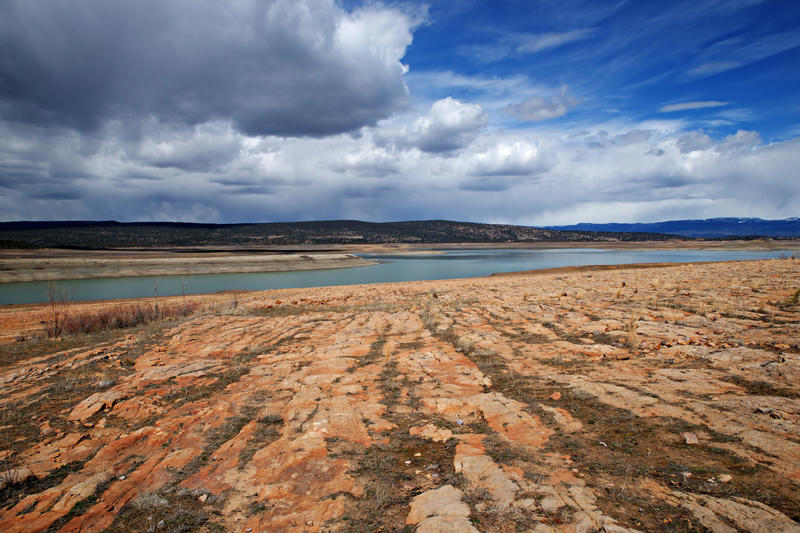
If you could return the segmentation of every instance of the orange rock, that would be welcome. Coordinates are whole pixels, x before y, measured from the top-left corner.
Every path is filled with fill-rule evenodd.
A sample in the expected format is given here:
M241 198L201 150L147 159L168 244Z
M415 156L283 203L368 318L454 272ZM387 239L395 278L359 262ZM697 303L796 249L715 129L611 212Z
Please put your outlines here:
M69 416L69 420L78 420L83 421L100 411L104 409L109 409L119 400L125 397L125 394L112 390L96 393L86 398L74 408Z
M445 485L437 489L428 491L417 496L411 501L409 513L406 520L406 524L418 524L427 519L434 517L460 517L464 518L468 517L470 513L470 509L468 505L462 501L463 493L451 485Z
M441 428L429 423L424 426L418 427L412 427L408 430L411 435L418 436L437 442L445 442L453 437L453 433L449 430Z

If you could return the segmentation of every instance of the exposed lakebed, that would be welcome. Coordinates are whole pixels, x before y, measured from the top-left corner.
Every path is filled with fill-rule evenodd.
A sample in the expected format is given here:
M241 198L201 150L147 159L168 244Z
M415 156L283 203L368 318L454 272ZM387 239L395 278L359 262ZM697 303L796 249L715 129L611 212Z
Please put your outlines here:
M211 274L196 275L149 276L64 280L57 283L75 300L91 300L148 297L155 295L156 289L159 296L209 293L228 290L259 290L406 281L416 281L484 276L496 273L574 266L640 263L724 261L777 258L792 254L792 250L774 251L734 250L618 250L581 248L577 249L511 249L430 251L432 253L396 254L357 254L362 258L380 261L377 265L351 268L278 272ZM0 284L0 305L43 302L47 300L47 281L8 283Z

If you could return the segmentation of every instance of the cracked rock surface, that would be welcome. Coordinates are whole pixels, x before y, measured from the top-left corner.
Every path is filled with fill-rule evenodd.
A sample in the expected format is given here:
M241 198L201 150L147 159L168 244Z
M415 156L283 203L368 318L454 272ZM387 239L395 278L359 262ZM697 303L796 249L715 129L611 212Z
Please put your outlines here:
M192 297L203 309L186 318L56 340L34 338L47 306L16 306L0 309L0 531L530 531L800 531L800 308L789 301L800 284L800 261L788 259L607 270L580 269L456 280L271 291L228 295ZM75 303L69 312L79 314L104 303Z

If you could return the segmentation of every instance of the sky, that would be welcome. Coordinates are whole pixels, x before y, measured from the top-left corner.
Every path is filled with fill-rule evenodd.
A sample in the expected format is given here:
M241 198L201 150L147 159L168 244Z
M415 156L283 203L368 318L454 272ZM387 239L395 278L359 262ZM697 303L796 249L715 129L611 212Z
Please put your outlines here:
M380 221L440 219L549 226L585 222L646 222L686 218L739 217L786 218L800 215L800 2L760 0L623 1L587 0L432 0L428 2L301 0L3 0L0 4L0 220L98 220L215 222L226 223L345 219Z

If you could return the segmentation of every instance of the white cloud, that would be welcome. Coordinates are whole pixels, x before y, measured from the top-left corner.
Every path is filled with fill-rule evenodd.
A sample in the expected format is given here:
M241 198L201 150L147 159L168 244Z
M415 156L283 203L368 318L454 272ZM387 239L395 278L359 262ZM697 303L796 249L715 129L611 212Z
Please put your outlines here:
M755 119L756 115L752 109L746 108L735 108L733 109L725 109L716 113L715 116L733 123L740 122L747 122Z
M734 69L742 66L742 63L737 61L713 61L704 63L692 68L687 72L691 75L695 75L699 76L706 75L710 75Z
M487 125L489 115L481 106L462 102L451 97L447 97L433 103L430 110L425 116L417 118L411 125L395 131L388 131L378 134L387 141L401 148L415 147L424 152L448 152L465 147L475 138L479 129Z
M562 86L559 93L549 98L539 96L535 96L517 104L509 105L505 108L506 112L520 120L530 122L541 121L564 116L570 108L574 107L579 104L578 100L567 95L567 86Z
M474 152L468 155L468 174L476 176L528 176L542 172L552 163L541 152L539 146L529 140L517 140L513 142L502 140L483 148L482 151Z
M800 162L800 139L765 145L756 132L744 131L719 139L702 130L687 130L681 121L607 124L581 132L505 130L481 127L483 112L475 105L450 99L431 107L429 114L396 124L392 132L399 144L402 128L417 143L436 130L461 139L456 150L445 152L399 149L381 137L386 127L364 128L359 136L343 134L321 138L246 137L220 122L186 132L164 130L147 142L126 138L124 128L107 130L99 142L64 129L41 138L36 128L21 128L0 122L0 210L6 219L61 218L141 220L244 221L354 218L381 220L445 218L544 225L585 221L641 221L730 215L775 218L797 216L800 188L795 178ZM206 169L183 164L218 142L225 148L212 155Z
M698 58L699 64L688 71L689 75L700 76L711 75L730 70L749 64L800 46L800 31L795 30L767 35L755 40L748 40L743 36L732 37L718 42L703 51Z
M383 147L378 147L363 143L342 155L340 161L331 165L331 169L337 172L344 173L351 173L359 176L383 178L384 177L398 174L399 171L397 157L391 151L387 150Z
M569 43L586 39L595 34L594 28L581 28L562 32L534 33L525 33L501 31L499 39L487 44L474 44L462 45L457 48L457 53L470 58L481 63L488 63L501 60L512 55L531 54L559 47Z
M558 47L571 42L585 39L593 35L595 29L589 28L582 28L563 32L559 32L536 34L531 34L520 37L520 41L515 50L520 53L533 53L552 48Z
M659 110L664 113L680 111L719 107L728 105L728 102L724 102L711 100L712 101L696 101L671 104L662 106Z
M688 153L696 151L700 151L708 149L714 146L715 142L710 136L700 131L692 131L679 136L675 140L679 148L682 153Z
M718 150L738 150L736 149L752 150L762 143L762 139L758 133L754 131L738 130L735 134L727 136L719 143Z

